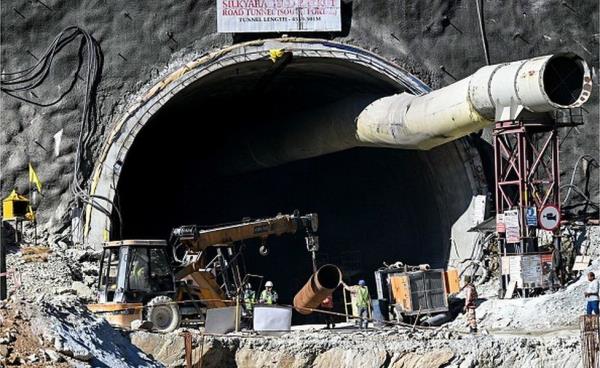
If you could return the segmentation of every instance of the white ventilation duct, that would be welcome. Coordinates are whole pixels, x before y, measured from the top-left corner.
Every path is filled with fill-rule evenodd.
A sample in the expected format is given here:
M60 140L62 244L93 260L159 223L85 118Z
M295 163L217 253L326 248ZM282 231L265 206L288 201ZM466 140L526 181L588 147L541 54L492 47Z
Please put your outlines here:
M484 67L468 77L441 89L419 96L404 93L379 99L371 104L360 113L357 120L357 140L364 144L390 146L398 148L426 150L479 130L496 120L514 119L523 109L536 113L548 112L557 109L578 107L587 101L591 94L592 86L590 71L586 63L579 57L573 54L558 54Z

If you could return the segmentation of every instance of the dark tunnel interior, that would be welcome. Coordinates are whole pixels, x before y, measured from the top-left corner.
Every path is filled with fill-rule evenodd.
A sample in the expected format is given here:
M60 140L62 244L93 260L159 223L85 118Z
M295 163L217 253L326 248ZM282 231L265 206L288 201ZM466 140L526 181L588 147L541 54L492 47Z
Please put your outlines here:
M575 102L580 95L583 87L581 82L584 78L584 67L582 61L571 57L561 56L556 56L549 61L547 66L544 71L543 80L546 92L551 100L556 103L562 105L567 106Z
M432 164L423 153L385 148L360 147L263 169L224 175L219 170L220 155L236 146L238 134L261 124L285 124L287 117L339 99L356 92L367 93L376 98L398 92L398 87L362 67L324 60L322 63L294 61L286 68L268 77L271 61L242 65L204 78L159 110L137 136L123 166L117 190L117 201L122 213L124 238L166 239L173 227L189 224L207 225L238 221L245 217L260 218L298 210L302 213L317 212L319 217L320 250L318 264L332 263L339 266L347 283L355 283L361 278L366 279L375 298L373 271L382 266L382 262L430 263L434 267L444 267L448 257L449 227L459 215L447 210L436 192L453 183L439 184L431 173ZM283 304L291 304L294 295L308 279L312 271L310 254L306 250L302 233L270 238L268 242L270 253L265 257L258 255L258 241L248 241L245 256L247 272L262 275L273 282ZM470 197L470 188L454 188L465 193ZM339 293L337 306L343 309ZM457 168L456 176L466 176ZM464 169L459 161L456 167Z

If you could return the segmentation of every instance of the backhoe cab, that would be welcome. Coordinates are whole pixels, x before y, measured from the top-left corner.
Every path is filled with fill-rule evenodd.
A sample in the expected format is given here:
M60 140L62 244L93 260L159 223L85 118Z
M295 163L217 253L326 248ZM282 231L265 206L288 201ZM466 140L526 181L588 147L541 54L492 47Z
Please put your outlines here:
M175 297L175 281L168 254L166 241L161 240L127 240L106 242L101 259L99 281L99 303L115 302L119 303L128 302L137 302L146 303L156 296L163 295Z
M162 240L125 240L105 243L100 265L98 299L98 304L87 305L92 311L103 313L110 323L122 327L128 328L133 320L140 319L150 320L156 329L162 331L171 331L178 327L181 319L180 308L174 301L177 293L177 287L167 248L167 243Z

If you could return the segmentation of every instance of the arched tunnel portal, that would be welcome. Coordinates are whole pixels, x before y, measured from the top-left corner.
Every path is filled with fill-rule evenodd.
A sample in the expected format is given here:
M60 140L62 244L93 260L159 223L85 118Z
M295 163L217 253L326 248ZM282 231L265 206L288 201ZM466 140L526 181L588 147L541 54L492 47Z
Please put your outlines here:
M350 147L344 142L327 141L326 137L310 134L310 127L339 117L352 125L351 116L376 99L403 91L421 93L427 90L421 82L396 66L362 50L331 43L295 43L288 40L244 46L212 58L202 66L222 64L205 74L186 80L194 70L189 63L183 73L170 75L185 81L177 91L174 78L164 80L156 86L116 125L95 172L95 194L109 197L120 208L122 223L120 228L113 212L112 223L96 210L88 218L88 241L99 241L100 230L110 229L113 240L121 231L124 238L167 238L172 227L188 224L210 225L240 220L245 217L260 218L298 210L302 213L315 212L319 215L320 261L339 264L347 279L355 281L360 277L372 281L373 272L384 262L429 263L434 267L445 266L451 249L450 229L467 208L477 189L471 168L466 164L463 143L450 143L428 152L410 151L381 147ZM248 271L274 281L283 303L290 303L294 294L307 279L311 271L311 263L302 234L269 239L270 255L259 257L257 243L249 242L245 257ZM287 52L271 61L267 51L282 48ZM227 64L225 56L236 56L240 59Z

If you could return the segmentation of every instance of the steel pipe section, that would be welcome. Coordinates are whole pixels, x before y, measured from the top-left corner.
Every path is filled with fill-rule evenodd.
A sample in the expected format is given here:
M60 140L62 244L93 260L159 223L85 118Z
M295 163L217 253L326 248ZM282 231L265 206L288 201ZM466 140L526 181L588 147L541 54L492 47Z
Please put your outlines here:
M318 307L322 301L338 287L342 279L342 274L338 267L334 265L328 264L321 267L314 273L303 287L295 296L293 300L293 305L298 312L304 315L312 313L311 309Z
M357 118L357 138L361 143L395 147L399 148L427 150L484 128L494 121L514 119L522 109L535 113L542 113L562 108L574 108L580 106L587 101L591 94L592 86L590 70L583 59L573 54L556 54L513 62L482 67L472 75L448 86L421 96L404 93L382 98L369 105Z

